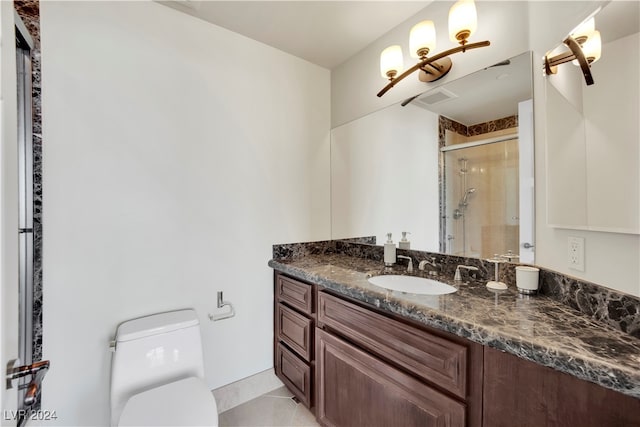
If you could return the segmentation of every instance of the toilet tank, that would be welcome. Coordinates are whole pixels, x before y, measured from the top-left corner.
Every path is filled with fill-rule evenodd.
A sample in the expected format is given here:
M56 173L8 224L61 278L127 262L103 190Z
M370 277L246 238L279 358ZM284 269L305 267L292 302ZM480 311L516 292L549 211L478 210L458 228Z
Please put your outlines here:
M204 378L203 356L198 317L193 309L175 311L156 314L124 322L118 326L116 334L116 345L112 360L111 375L111 418L112 426L116 424L124 406L131 396L139 393L183 378L192 377Z

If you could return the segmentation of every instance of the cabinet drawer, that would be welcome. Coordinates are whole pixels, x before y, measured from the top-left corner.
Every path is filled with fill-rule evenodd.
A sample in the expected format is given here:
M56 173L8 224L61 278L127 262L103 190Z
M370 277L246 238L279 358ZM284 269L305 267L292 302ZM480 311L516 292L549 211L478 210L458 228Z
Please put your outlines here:
M276 281L276 296L277 300L284 302L306 314L312 314L313 310L313 290L311 285L300 282L282 275L278 275Z
M386 426L415 426L464 427L466 423L465 405L441 393L406 373L319 329L316 334L317 346L317 388L318 392L316 413L321 425L328 426L365 426L369 427Z
M307 407L311 407L311 377L311 367L298 358L295 354L285 347L281 343L277 343L276 348L276 374L288 387L291 392Z
M312 349L313 337L313 321L298 313L284 305L280 303L276 307L276 333L277 339L283 341L288 345L304 359L310 361L313 353Z
M318 322L334 330L339 334L374 354L391 361L398 366L419 377L463 399L467 398L467 378L468 350L465 346L431 334L423 330L405 324L320 291L318 298Z

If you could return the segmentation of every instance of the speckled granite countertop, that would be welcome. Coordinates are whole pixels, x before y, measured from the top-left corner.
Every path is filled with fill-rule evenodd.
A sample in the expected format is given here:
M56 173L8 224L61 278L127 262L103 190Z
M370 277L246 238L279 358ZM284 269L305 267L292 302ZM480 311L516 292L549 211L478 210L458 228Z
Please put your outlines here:
M338 293L438 329L447 331L475 342L506 351L525 359L544 365L640 399L640 340L636 338L597 322L567 306L545 296L520 297L513 286L499 294L488 290L483 282L455 282L442 277L437 279L459 288L456 293L439 296L418 295L386 290L369 283L366 278L385 273L380 262L339 254L314 254L298 258L270 260L269 266L290 276L314 283ZM403 267L399 266L386 272L390 274L406 274Z

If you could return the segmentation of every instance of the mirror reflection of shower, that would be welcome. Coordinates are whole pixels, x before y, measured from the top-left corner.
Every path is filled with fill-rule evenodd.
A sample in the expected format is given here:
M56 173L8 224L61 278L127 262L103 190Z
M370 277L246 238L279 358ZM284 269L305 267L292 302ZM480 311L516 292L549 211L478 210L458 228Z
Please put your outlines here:
M454 255L489 258L496 253L505 253L509 250L518 251L518 163L519 154L517 133L512 128L487 134L479 134L467 137L453 136L451 144L442 148L444 171L444 206L443 213L445 220L446 252Z
M456 209L454 210L453 215L454 220L462 220L462 238L463 248L466 248L466 232L465 213L469 205L469 195L475 193L476 189L468 187L467 177L468 171L468 160L465 156L458 159L458 163L462 166L460 166L459 174L461 178L461 192L463 195L460 200Z
M464 211L468 205L468 198L469 194L475 192L475 188L469 189L467 187L468 159L464 157L458 158L458 162L463 166L460 167L459 174L462 178L461 181L463 196L458 204L458 207L454 210L453 214L453 218L457 220L464 217Z

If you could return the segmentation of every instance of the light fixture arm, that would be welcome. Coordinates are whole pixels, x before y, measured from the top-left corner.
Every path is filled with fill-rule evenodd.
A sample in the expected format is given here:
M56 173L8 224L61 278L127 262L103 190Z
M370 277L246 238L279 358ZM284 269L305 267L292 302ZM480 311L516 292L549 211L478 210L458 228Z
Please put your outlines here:
M397 77L391 80L377 95L378 97L382 96L399 82L414 72L450 55L460 52L477 48L489 46L491 42L487 41L461 45L422 60L407 70Z
M574 60L574 59L578 61L587 85L593 85L594 83L589 64L580 45L572 36L568 36L563 43L569 47L570 51L562 53L551 58L545 57L545 71L548 75L552 74L556 74L558 65Z

